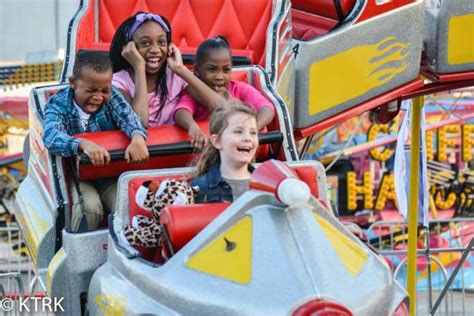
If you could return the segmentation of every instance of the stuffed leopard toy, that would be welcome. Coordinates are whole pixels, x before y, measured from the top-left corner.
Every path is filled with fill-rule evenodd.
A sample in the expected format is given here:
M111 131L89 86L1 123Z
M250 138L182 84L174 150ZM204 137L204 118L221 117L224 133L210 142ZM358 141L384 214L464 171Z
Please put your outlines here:
M147 210L151 211L154 214L152 218L141 215L136 215L132 220L132 224L125 227L123 233L129 244L135 247L138 246L148 248L153 248L159 246L160 238L162 234L162 228L160 224L161 212L163 208L169 205L185 205L194 203L194 192L190 185L185 181L173 179L167 179L162 181L159 185L153 181L147 181L143 183L137 191L135 198L137 204Z

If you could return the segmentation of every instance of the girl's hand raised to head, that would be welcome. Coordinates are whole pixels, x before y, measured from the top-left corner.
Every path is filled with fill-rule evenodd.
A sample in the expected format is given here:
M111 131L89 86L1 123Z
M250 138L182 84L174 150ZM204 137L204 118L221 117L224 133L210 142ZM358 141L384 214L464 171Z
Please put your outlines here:
M168 52L167 63L171 69L172 71L176 73L180 71L184 66L181 53L177 46L173 44L170 44L169 47Z
M141 68L145 69L146 63L144 59L140 54L138 50L134 41L129 41L124 47L121 54L128 63L132 66L134 70L137 70Z

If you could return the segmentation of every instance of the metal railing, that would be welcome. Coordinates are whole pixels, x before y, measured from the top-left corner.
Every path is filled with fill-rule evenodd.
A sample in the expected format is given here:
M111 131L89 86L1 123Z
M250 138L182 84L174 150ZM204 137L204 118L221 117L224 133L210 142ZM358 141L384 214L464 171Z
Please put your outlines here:
M33 284L34 276L33 266L22 238L21 232L14 221L5 220L1 220L0 224L4 226L0 228L0 315L22 315L23 313L20 307L20 298L24 298L32 296L42 296L41 292L33 292L30 285L27 291L24 284Z
M474 234L474 218L452 218L443 220L434 220L429 222L429 227L418 227L418 243L417 302L417 315L464 315L474 315L474 270L473 266L474 258L468 255L472 250L472 238ZM368 245L385 258L394 271L394 275L398 282L406 287L407 243L408 223L396 221L380 221L371 225L367 232L369 237Z

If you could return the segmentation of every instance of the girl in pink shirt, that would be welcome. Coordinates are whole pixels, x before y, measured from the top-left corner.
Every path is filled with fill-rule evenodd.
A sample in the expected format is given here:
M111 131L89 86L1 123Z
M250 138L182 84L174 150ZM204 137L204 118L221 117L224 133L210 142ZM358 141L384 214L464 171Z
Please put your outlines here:
M174 109L181 94L184 90L204 104L211 110L221 105L224 101L220 95L211 89L195 76L183 64L180 51L171 41L171 26L166 18L157 14L139 12L122 23L117 30L112 41L110 51L114 71L113 83L131 104L136 113L140 116L142 122L145 127L174 123L173 117Z
M224 36L219 35L205 41L198 47L195 59L195 74L208 86L226 99L234 98L238 99L254 109L257 113L258 128L261 129L271 122L274 116L274 109L273 104L266 99L258 90L246 83L231 80L232 58L230 46L227 40ZM207 140L205 135L196 123L196 121L201 121L208 120L210 115L209 107L205 107L203 103L198 100L188 93L184 93L174 111L174 119L177 125L188 130L193 146L199 149L203 147Z

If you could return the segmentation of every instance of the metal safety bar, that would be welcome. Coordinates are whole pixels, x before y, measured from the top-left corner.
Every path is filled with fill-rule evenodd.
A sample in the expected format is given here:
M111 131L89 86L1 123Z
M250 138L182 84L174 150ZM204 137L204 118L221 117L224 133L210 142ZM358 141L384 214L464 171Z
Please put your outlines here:
M25 295L24 290L23 282L21 277L21 273L15 272L11 272L9 273L1 273L0 275L0 279L8 279L8 280L12 279L16 281L18 288L18 295L23 296ZM8 297L8 292L7 292L2 284L0 284L0 292L2 296L1 298L3 299Z
M468 245L462 254L462 255L458 263L453 271L444 287L430 312L430 315L434 315L434 314L438 308L445 296L451 285L465 261L468 255L471 251L474 251L474 238L471 238L471 239Z
M150 157L158 157L174 155L192 154L195 150L189 141L183 141L185 142L180 142L168 144L155 145L148 148ZM259 145L270 144L281 144L283 140L283 134L279 131L271 131L273 132L261 133L259 136ZM120 161L124 160L125 149L121 149L117 150L113 150L109 151L111 157L111 161ZM87 165L91 164L89 157L83 154L80 159L80 165Z

